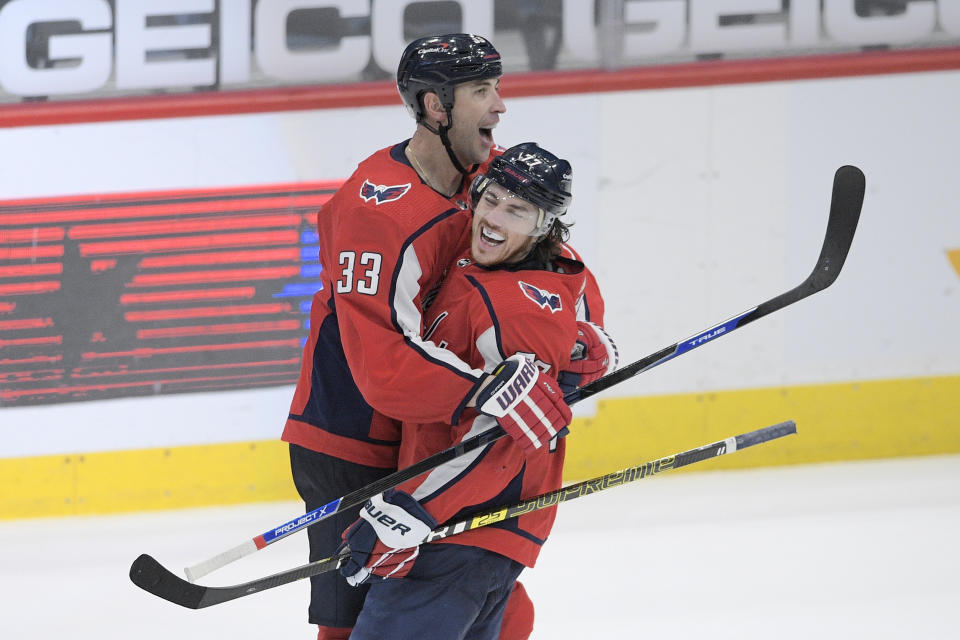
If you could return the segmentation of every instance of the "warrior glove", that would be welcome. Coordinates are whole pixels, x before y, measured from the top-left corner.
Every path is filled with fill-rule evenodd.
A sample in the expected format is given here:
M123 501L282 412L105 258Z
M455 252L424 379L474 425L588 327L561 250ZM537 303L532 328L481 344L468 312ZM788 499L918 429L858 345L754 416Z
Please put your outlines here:
M435 519L409 494L395 489L391 489L368 500L360 511L360 518L342 534L343 541L350 548L351 557L339 571L351 586L358 586L370 580L380 580L403 577L410 571L419 552L419 546L437 525Z
M572 412L564 400L557 383L549 377L541 373L537 366L525 356L517 354L500 363L492 373L494 379L482 389L476 398L476 409L482 413L495 417L506 433L512 437L526 454L541 448L554 437L566 435L566 427L572 419Z
M617 347L611 336L601 327L593 323L577 321L578 337L572 352L570 365L558 374L558 383L564 393L570 393L575 389L589 384L614 371L619 363L619 356Z

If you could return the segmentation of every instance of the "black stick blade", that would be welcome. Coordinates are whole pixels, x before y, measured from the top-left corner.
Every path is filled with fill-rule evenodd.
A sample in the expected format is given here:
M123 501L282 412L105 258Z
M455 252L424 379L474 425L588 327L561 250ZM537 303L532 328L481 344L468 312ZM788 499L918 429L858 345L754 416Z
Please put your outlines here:
M142 554L132 563L129 575L132 582L139 587L152 594L181 606L192 609L202 608L201 602L207 588L200 585L192 584L176 576L148 554Z
M814 289L818 291L831 285L839 275L851 246L860 215L865 193L865 176L858 167L847 165L839 168L835 173L829 218L824 243L816 267L808 280Z

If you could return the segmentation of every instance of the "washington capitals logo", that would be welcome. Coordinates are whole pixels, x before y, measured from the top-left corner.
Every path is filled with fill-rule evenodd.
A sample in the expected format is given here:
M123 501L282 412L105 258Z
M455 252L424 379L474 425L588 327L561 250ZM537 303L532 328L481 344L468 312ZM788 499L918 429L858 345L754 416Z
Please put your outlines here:
M561 297L557 294L545 291L533 285L520 281L518 283L525 296L537 303L543 309L549 308L552 314L562 309Z
M410 190L411 184L389 186L372 184L369 180L365 180L360 189L360 196L366 203L375 199L377 205L397 200L404 196Z

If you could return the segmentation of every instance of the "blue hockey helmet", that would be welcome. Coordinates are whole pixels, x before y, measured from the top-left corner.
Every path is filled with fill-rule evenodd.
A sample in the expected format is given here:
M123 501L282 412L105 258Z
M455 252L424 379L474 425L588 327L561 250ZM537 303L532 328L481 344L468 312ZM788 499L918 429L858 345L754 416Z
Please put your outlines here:
M407 46L398 65L397 78L398 90L410 114L420 123L425 119L421 99L423 94L429 91L435 91L450 116L453 107L455 86L465 82L500 77L502 73L501 56L491 43L483 36L461 33L418 38Z
M572 168L569 162L556 156L533 142L525 142L511 147L492 161L486 173L476 177L471 186L471 196L474 207L491 182L495 182L517 196L535 205L540 211L540 216L531 235L543 235L548 233L555 220L566 213L572 199Z

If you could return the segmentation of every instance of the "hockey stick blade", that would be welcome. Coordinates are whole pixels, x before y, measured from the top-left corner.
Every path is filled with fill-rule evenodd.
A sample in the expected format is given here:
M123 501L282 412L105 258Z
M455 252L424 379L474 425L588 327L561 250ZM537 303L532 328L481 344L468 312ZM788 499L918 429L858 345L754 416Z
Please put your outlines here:
M818 261L811 275L797 287L722 323L647 356L565 396L566 402L571 405L632 377L657 366L737 328L826 288L836 280L847 256L859 218L864 195L865 181L863 173L855 166L843 166L835 173L829 216L825 238ZM429 471L464 454L494 442L506 434L497 427L427 458L265 532L230 549L185 569L185 574L191 582L345 509L361 504L371 497Z
M132 563L129 574L132 582L142 589L169 602L191 609L201 609L303 579L317 574L335 570L349 557L350 552L346 551L340 555L314 562L245 583L226 587L209 587L191 583L177 576L168 570L149 554L142 554Z
M439 527L428 535L427 542L438 540L588 495L712 458L733 453L742 449L796 433L796 426L792 419L784 422L645 463L530 498L516 504L482 513L450 525ZM150 593L180 606L192 609L204 608L243 597L302 579L336 570L349 558L349 551L343 550L341 554L237 585L220 587L193 584L171 573L152 557L145 554L137 558L131 567L130 578L139 587Z
M811 274L798 286L738 315L617 370L566 396L568 403L584 399L715 339L749 323L812 295L830 286L837 279L849 252L860 215L865 192L865 177L861 170L855 166L847 165L839 168L834 177L829 216L824 240L818 260Z

